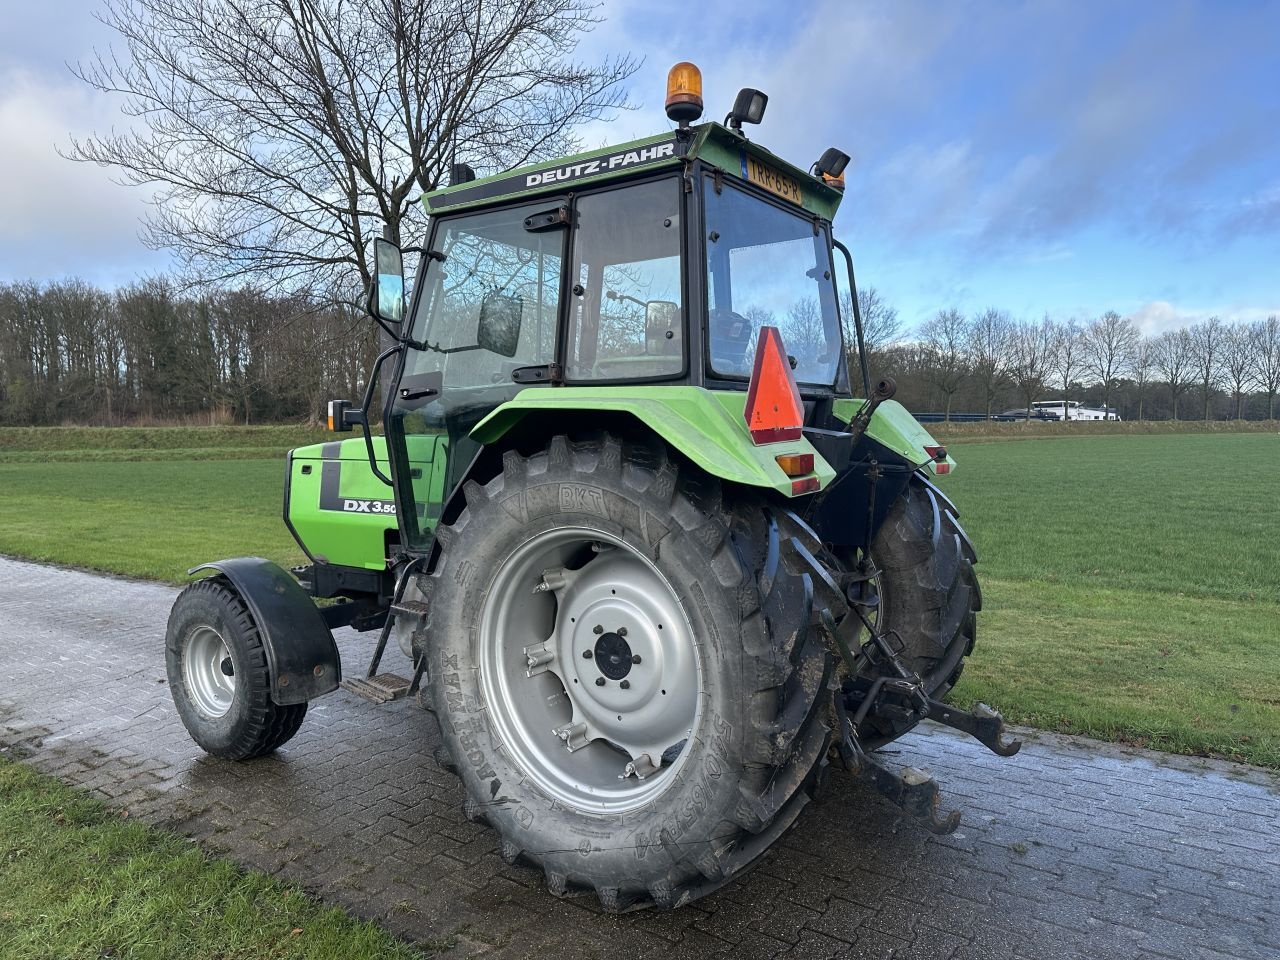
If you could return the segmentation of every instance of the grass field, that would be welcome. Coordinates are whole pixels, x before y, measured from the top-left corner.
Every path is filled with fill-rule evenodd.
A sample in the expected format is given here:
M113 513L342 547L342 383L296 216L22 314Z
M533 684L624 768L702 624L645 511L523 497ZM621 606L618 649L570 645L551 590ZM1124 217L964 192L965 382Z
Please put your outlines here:
M423 957L371 923L357 921L261 874L243 872L228 862L209 859L192 843L123 818L97 801L11 761L0 759L0 953L7 960L101 960L108 957L153 958L199 957L223 960L321 960L408 960Z
M1014 721L1189 753L1211 753L1280 768L1280 511L1273 494L1280 471L1280 439L1274 432L1132 433L1001 442L992 436L950 440L960 468L944 482L978 548L986 606L980 621L978 649L956 693L957 699L990 701ZM182 583L194 562L254 553L292 564L303 557L280 521L284 448L323 437L311 431L270 427L140 430L131 439L111 430L0 431L0 553ZM161 459L133 462L98 459L138 452ZM219 449L237 458L252 449L265 459L213 459ZM3 461L5 453L33 457L27 462ZM189 450L209 451L209 457L192 461Z
M1253 433L1098 437L1015 443L954 443L952 450L960 466L947 485L977 546L986 604L979 626L979 647L956 693L958 699L991 701L1017 722L1188 753L1211 753L1280 768L1280 508L1274 493L1280 465L1280 437Z

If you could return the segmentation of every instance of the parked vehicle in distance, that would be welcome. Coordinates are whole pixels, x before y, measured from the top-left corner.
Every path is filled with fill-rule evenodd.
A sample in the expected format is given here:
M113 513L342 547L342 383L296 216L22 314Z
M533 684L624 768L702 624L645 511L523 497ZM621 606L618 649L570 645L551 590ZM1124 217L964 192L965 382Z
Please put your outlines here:
M1000 422L1025 422L1029 420L1055 421L1061 418L1052 412L1034 409L1030 411L1023 407L1006 410L1001 413L992 415L990 420Z
M1050 401L1037 401L1032 404L1033 413L1040 413L1049 419L1062 420L1101 421L1106 420L1119 421L1120 418L1113 408L1101 409L1084 407L1077 401L1048 400Z

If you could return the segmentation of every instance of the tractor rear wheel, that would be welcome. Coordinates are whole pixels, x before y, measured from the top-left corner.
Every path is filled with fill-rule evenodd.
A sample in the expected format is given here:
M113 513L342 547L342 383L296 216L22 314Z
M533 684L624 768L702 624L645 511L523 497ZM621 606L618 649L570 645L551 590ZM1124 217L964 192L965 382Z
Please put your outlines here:
M272 702L270 673L260 634L249 609L230 584L217 576L191 583L178 597L170 613L166 638L166 663L169 686L180 718L195 742L210 755L238 761L264 755L283 745L296 734L306 714L306 703L282 706Z
M870 545L870 561L875 574L869 584L869 592L877 601L869 616L880 632L889 636L903 662L921 677L930 696L940 700L954 687L975 644L977 612L981 609L981 596L974 570L976 554L949 501L926 482L913 477ZM864 722L861 740L869 750L883 745L908 732L915 724L897 718L873 715Z
M798 817L823 770L829 739L825 707L832 666L818 623L813 580L761 497L724 495L718 482L671 458L663 445L605 438L578 443L559 436L530 458L508 451L500 474L486 484L467 483L465 510L436 534L442 551L422 586L428 599L429 697L440 723L448 763L465 783L467 817L487 822L500 834L502 857L538 865L554 895L593 890L607 910L681 905L722 885L752 862Z

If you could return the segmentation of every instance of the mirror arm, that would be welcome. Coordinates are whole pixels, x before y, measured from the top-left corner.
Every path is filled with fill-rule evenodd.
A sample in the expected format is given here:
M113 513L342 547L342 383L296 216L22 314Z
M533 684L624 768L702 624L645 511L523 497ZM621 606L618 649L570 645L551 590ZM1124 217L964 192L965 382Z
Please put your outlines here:
M399 341L378 355L363 398L361 409L361 424L368 458L371 470L376 477L388 486L394 486L392 480L384 474L377 464L369 422L369 412L383 364L391 356L401 351L404 347Z
M866 352L863 327L851 253L843 243L833 238L833 246L843 254L846 263L851 295L851 308L853 313L861 373L864 385L864 396L869 398L872 393L868 360Z

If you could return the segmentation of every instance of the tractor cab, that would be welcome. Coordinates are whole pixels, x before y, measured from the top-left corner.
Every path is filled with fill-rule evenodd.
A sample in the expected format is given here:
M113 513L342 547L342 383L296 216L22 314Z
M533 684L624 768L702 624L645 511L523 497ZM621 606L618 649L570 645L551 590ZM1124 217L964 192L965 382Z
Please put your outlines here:
M762 328L778 328L802 399L827 401L850 394L830 228L843 185L833 178L847 158L829 151L826 175L806 173L745 138L740 126L763 116L764 94L746 90L728 124L688 125L689 101L677 102L678 130L481 180L457 165L451 186L423 197L432 222L403 320L398 299L375 298L374 312L400 333L405 345L389 383L384 420L404 548L412 552L430 546L439 489L455 491L485 447L476 428L511 401L543 391L582 396L582 404L561 409L559 428L576 415L597 415L608 396L645 398L652 388L747 392ZM396 265L400 256L380 239L376 263ZM375 289L397 291L401 282L394 266Z

